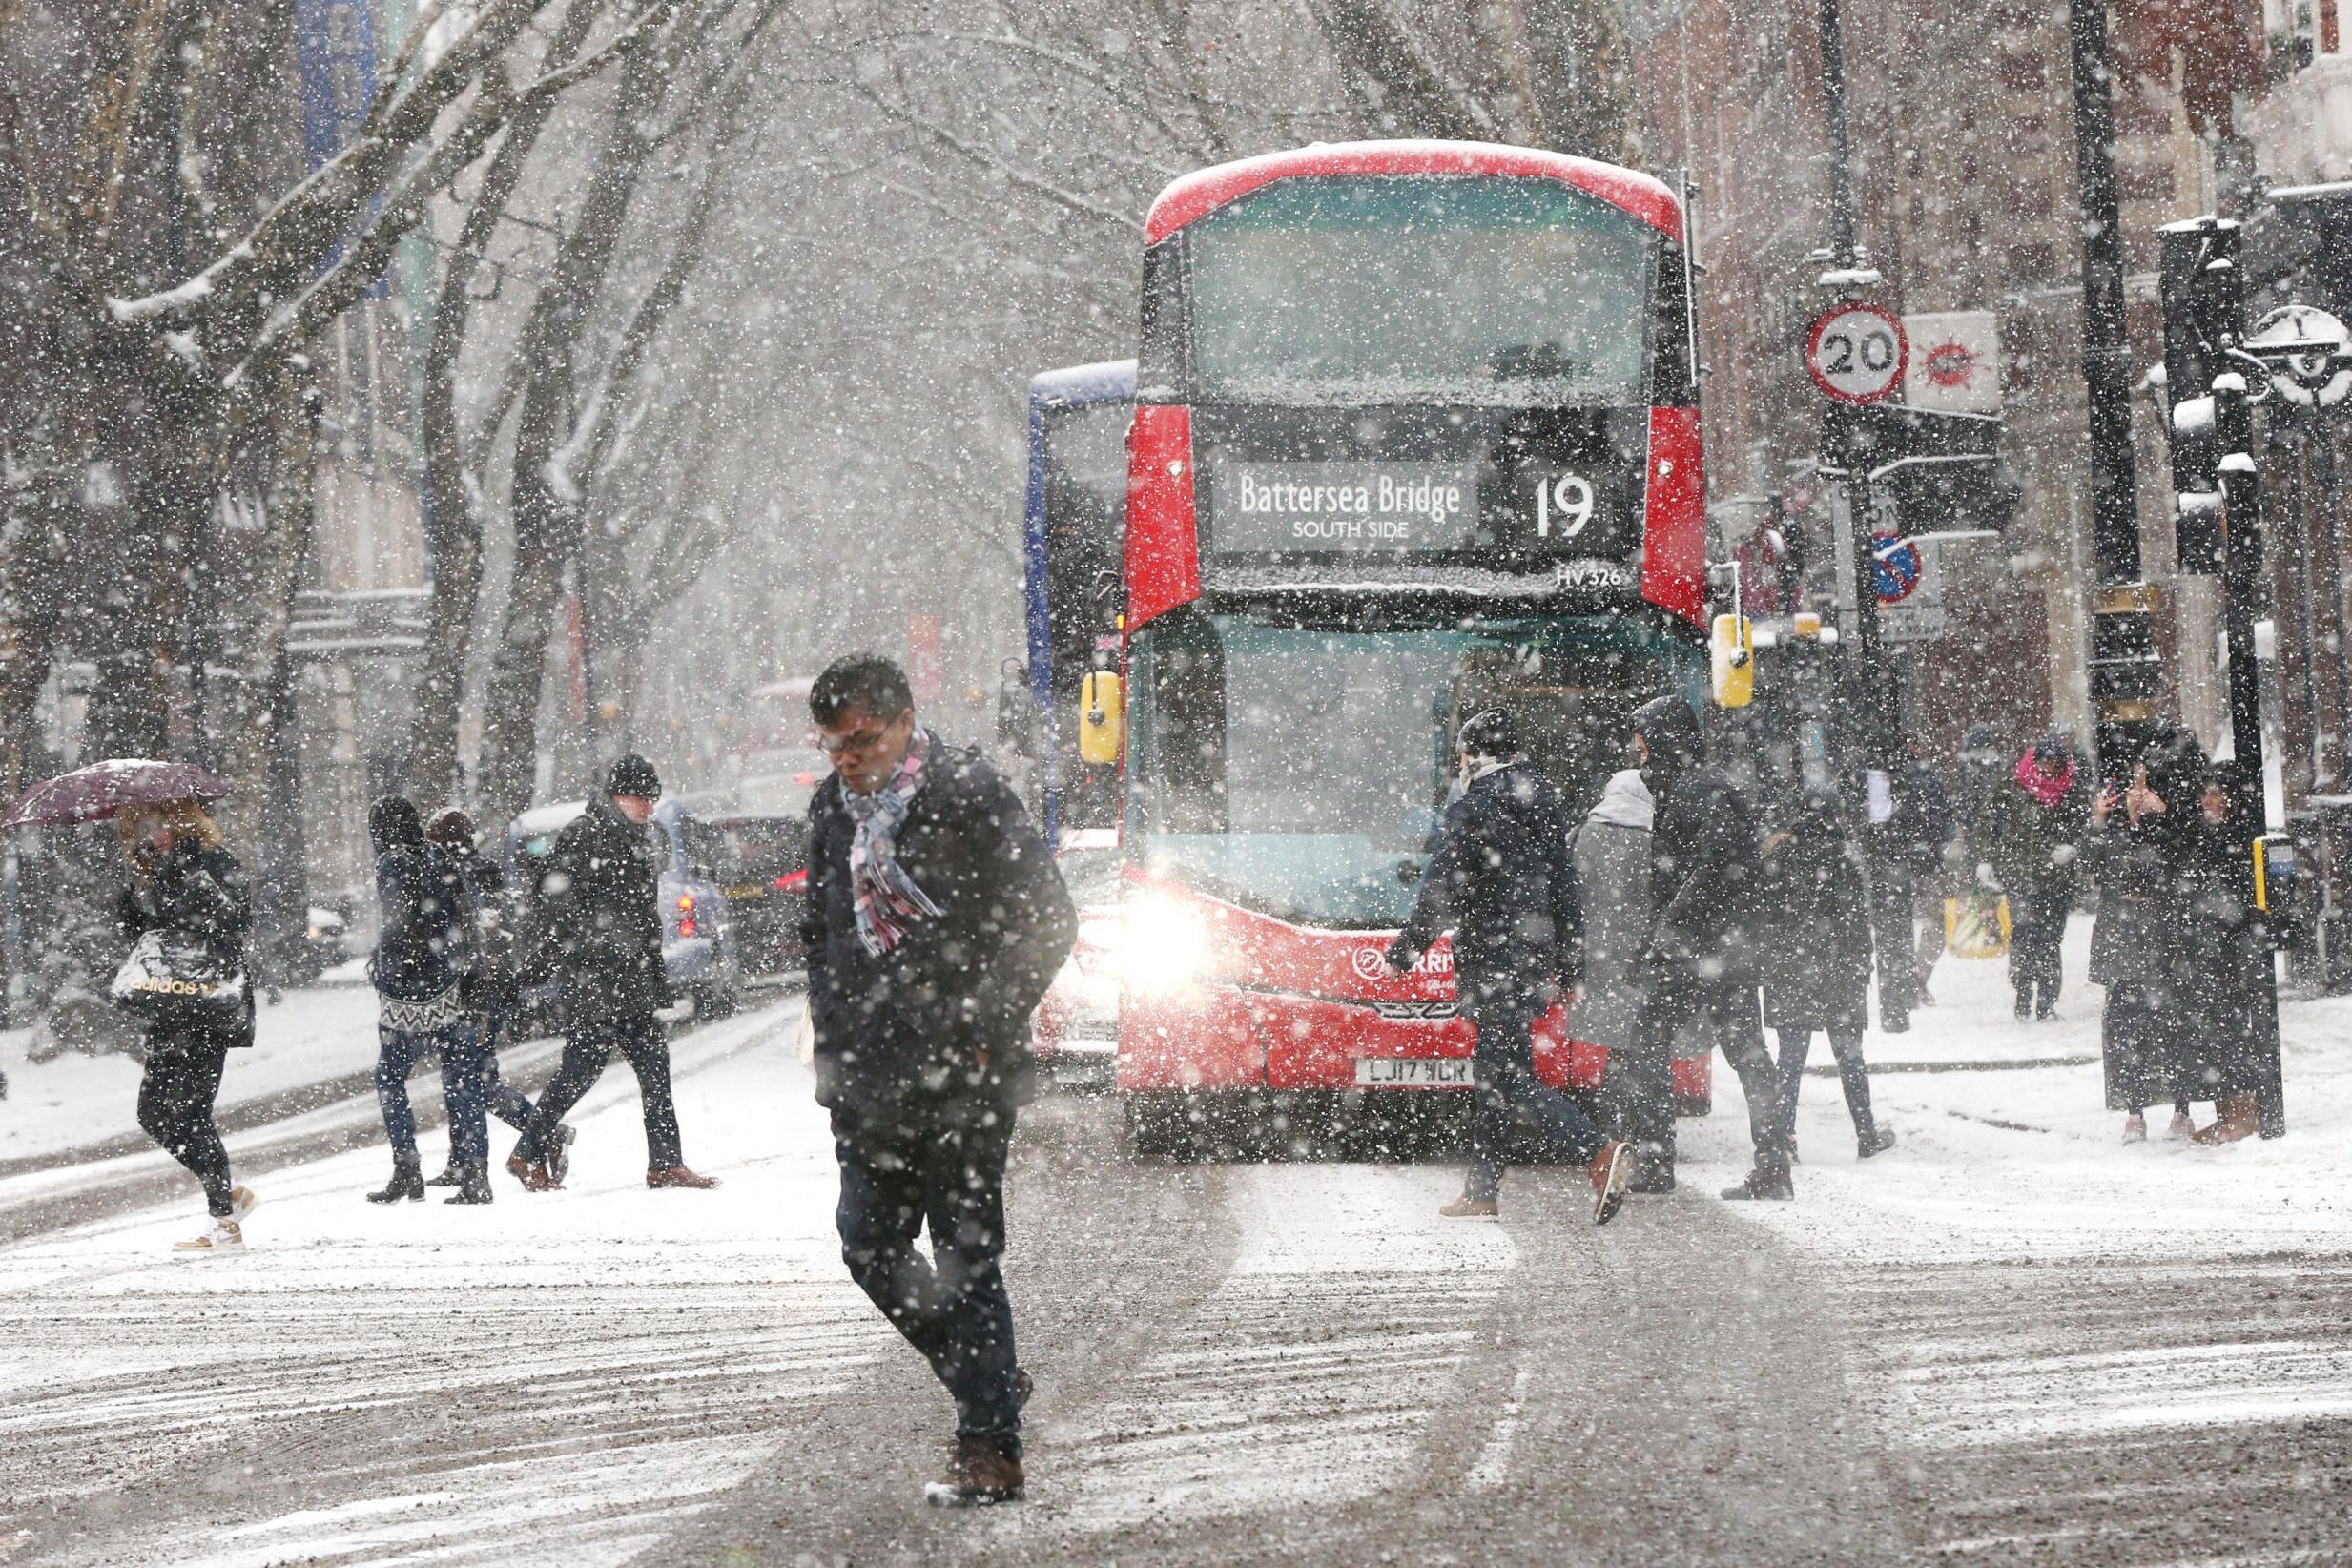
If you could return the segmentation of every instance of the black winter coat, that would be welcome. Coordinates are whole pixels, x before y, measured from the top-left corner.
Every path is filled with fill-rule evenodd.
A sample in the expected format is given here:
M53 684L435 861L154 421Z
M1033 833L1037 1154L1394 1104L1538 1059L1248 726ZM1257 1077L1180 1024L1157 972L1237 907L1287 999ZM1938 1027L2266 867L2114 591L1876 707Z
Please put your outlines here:
M2265 1036L2256 1022L2271 963L2266 917L2256 907L2250 835L2228 822L2214 824L2200 815L2187 835L2182 888L2186 918L2183 977L2197 1021L2189 1067L2197 1084L2191 1097L2201 1100L2258 1089L2261 1083Z
M2102 1065L2108 1106L2126 1111L2168 1104L2177 1096L2211 1098L2197 1085L2195 1065L2199 1057L2196 968L2188 928L2189 858L2195 843L2195 824L2175 808L2133 825L2119 807L2090 843L2102 893L2094 942L2092 980L2107 988L2102 1025Z
M1553 981L1571 986L1578 980L1580 921L1569 848L1570 826L1557 792L1529 766L1516 762L1479 776L1448 809L1412 916L1389 951L1392 963L1408 968L1441 936L1451 930L1457 987L1533 996Z
M474 965L478 941L475 934L476 899L461 867L442 848L422 842L393 847L379 856L375 869L379 901L379 937L368 969L378 994L397 1001L421 1001L439 997L462 983Z
M1891 815L1885 823L1874 826L1870 833L1870 847L1877 863L1917 876L1942 869L1945 850L1955 831L1950 805L1940 779L1923 764L1908 760L1890 772Z
M1837 818L1817 813L1797 816L1789 825L1767 835L1763 849L1762 971L1764 1021L1775 1029L1860 1033L1865 1026L1873 951L1861 857Z
M1754 815L1745 797L1720 768L1700 762L1679 770L1648 769L1644 772L1658 804L1651 844L1654 923L1651 944L1653 966L1661 978L1696 968L1709 980L1754 984L1757 958L1752 939L1759 871Z
M250 880L242 865L224 848L204 846L193 838L182 838L160 859L150 876L139 878L118 900L117 922L125 940L134 942L151 929L172 930L199 937L217 959L243 962L252 932L252 894ZM253 1044L254 1012L249 980L242 1022L229 1031L224 1043L235 1048ZM148 1050L169 1047L175 1025L158 1024L148 1028Z
M1005 1104L1024 1104L1035 1095L1029 1020L1076 943L1077 912L1060 874L1019 797L980 753L928 737L925 772L896 839L897 863L941 912L915 923L903 941L884 956L871 955L858 937L848 858L856 831L837 774L827 779L812 796L804 940L819 1104L874 1116L912 1102L975 1094Z
M560 833L539 883L537 939L539 966L561 980L567 1015L573 1023L650 1015L673 1001L663 964L663 931L658 906L658 871L651 830L629 822L607 798L600 797Z

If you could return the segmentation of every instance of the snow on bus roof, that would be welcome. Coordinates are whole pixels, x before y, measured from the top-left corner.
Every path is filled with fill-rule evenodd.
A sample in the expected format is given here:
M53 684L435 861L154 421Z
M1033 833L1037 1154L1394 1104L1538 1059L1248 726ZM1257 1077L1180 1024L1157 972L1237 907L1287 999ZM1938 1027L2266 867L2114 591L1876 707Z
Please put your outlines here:
M1146 221L1145 243L1154 244L1207 214L1265 185L1283 178L1323 175L1500 175L1557 179L1601 198L1652 225L1679 244L1684 236L1681 205L1668 186L1650 175L1590 159L1534 149L1480 142L1442 140L1382 140L1322 144L1220 164L1185 175L1165 188L1154 201Z

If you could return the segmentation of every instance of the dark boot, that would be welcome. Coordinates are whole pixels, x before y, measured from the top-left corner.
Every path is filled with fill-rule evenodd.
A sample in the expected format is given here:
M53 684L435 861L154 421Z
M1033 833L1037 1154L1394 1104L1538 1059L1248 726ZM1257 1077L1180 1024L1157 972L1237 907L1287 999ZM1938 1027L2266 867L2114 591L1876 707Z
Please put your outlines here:
M414 1154L404 1157L397 1156L391 1180L383 1189L366 1194L367 1201L382 1206L404 1200L422 1202L426 1195L419 1159Z
M935 1505L950 1507L986 1506L1021 1498L1025 1479L1021 1460L995 1438L984 1436L959 1436L942 1479L929 1484L925 1490L926 1500Z
M1794 1197L1792 1181L1786 1170L1759 1166L1742 1183L1722 1192L1721 1196L1727 1201L1791 1201Z
M464 1169L453 1161L444 1167L444 1171L427 1181L425 1185L429 1187L454 1187L462 1185L464 1178Z
M1892 1129L1882 1126L1874 1126L1870 1131L1858 1138L1858 1153L1860 1158L1867 1159L1893 1147L1896 1142L1896 1136Z
M444 1202L453 1205L484 1205L493 1202L493 1194L485 1166L470 1166L458 1168L457 1190Z

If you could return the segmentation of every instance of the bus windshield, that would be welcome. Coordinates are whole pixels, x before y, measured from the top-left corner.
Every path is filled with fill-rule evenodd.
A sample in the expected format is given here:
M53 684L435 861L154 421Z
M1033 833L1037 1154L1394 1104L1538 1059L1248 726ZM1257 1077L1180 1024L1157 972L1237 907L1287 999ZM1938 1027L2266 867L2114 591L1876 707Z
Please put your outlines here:
M1371 629L1310 628L1186 609L1139 631L1133 647L1128 832L1147 872L1290 922L1351 930L1395 927L1409 915L1440 815L1456 787L1454 737L1462 719L1491 704L1514 712L1531 760L1561 791L1572 813L1586 809L1620 758L1630 709L1655 691L1661 671L1657 648L1639 649L1617 629L1569 617Z
M1186 266L1196 393L1200 402L1325 403L1439 402L1522 406L1622 406L1647 402L1645 371L1657 235L1625 212L1555 180L1483 175L1299 177L1276 182L1191 226Z

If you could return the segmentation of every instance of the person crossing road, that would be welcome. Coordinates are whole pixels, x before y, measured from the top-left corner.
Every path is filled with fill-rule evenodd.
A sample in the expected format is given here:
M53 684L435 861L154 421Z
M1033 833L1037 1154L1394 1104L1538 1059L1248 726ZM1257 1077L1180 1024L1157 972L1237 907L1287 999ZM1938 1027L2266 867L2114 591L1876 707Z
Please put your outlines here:
M625 755L610 767L602 794L560 834L540 885L546 910L540 934L540 963L561 976L569 1028L561 1065L543 1092L508 1166L527 1189L540 1192L559 1186L547 1165L564 1119L593 1085L617 1049L638 1078L643 1103L649 1187L703 1189L717 1184L686 1166L671 1087L669 1044L657 1011L672 1000L664 967L654 846L646 827L662 789L654 766L642 756Z
M1386 955L1392 974L1405 974L1441 935L1452 932L1457 993L1475 1026L1473 1159L1461 1196L1441 1210L1448 1218L1496 1216L1515 1122L1530 1123L1541 1141L1583 1165L1594 1188L1594 1221L1607 1225L1622 1202L1631 1166L1631 1147L1606 1137L1567 1096L1538 1081L1534 1071L1532 1027L1555 993L1576 980L1579 918L1568 853L1569 826L1556 791L1519 754L1514 725L1506 712L1489 709L1463 722L1457 744L1468 788L1449 809L1421 883L1415 909Z

